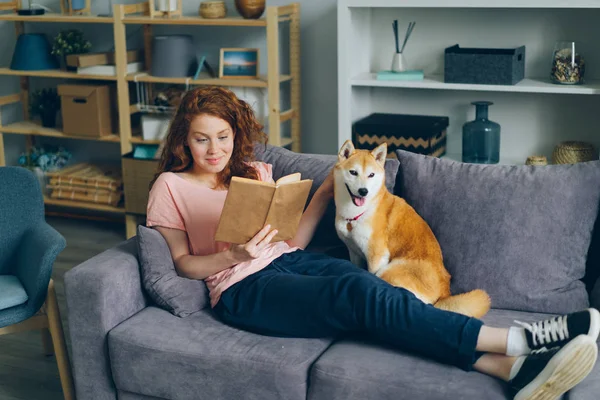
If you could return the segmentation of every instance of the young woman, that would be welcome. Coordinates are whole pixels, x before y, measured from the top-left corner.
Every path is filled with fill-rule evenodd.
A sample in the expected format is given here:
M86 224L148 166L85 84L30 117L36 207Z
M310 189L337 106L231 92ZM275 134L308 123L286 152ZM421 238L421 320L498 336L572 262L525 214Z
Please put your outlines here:
M596 340L600 329L600 313L593 309L507 329L485 326L480 320L437 309L420 301L410 292L393 286L347 261L303 250L310 242L317 225L333 195L333 180L331 174L315 193L301 220L297 235L288 242L271 242L277 227L266 226L244 245L233 245L214 241L214 235L232 175L272 182L271 164L253 161L253 146L266 138L249 105L224 88L202 87L188 92L177 110L164 146L159 171L152 184L148 206L147 224L156 228L166 239L179 275L194 279L204 279L210 291L211 307L223 322L239 328L265 335L309 337L333 336L353 332L367 333L371 337L466 370L474 369L508 382L518 399L528 399L543 393L550 398L556 398L580 382L591 370L597 358Z

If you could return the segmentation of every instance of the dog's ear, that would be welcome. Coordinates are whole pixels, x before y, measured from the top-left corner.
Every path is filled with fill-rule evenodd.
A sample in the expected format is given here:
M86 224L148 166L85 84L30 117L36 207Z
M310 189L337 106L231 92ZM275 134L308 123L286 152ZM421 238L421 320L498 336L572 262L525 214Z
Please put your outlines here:
M383 143L373 150L371 152L375 159L381 166L382 167L384 167L387 154L387 143Z
M342 146L338 154L338 161L340 162L348 159L355 151L354 145L353 145L351 140L346 140Z

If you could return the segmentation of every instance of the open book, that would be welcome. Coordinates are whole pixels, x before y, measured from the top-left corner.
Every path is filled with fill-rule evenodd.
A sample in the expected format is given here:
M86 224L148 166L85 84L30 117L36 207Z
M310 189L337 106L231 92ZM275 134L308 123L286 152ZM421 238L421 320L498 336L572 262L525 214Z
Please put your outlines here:
M280 178L274 183L238 177L233 177L231 181L215 236L216 241L239 244L246 243L267 224L271 224L271 229L278 229L277 233L271 242L293 239L297 231L313 181L309 179L301 180L301 173L294 173Z

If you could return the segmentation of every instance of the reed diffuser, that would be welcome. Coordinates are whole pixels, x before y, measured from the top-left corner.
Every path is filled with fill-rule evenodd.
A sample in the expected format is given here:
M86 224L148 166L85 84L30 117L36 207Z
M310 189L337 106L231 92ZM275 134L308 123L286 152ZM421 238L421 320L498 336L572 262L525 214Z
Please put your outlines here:
M394 20L393 24L393 29L395 41L395 52L393 56L392 64L391 69L394 72L403 72L407 70L406 61L404 57L404 50L409 39L416 24L415 21L409 23L404 39L400 47L400 41L398 27L398 20Z

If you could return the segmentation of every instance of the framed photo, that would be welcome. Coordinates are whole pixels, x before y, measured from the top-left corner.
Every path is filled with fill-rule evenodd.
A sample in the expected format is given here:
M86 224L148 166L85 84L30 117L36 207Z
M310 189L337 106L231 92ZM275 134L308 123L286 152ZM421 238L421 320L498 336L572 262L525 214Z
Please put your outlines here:
M255 48L221 48L220 53L219 78L236 79L247 79L258 78L259 68L259 50Z

